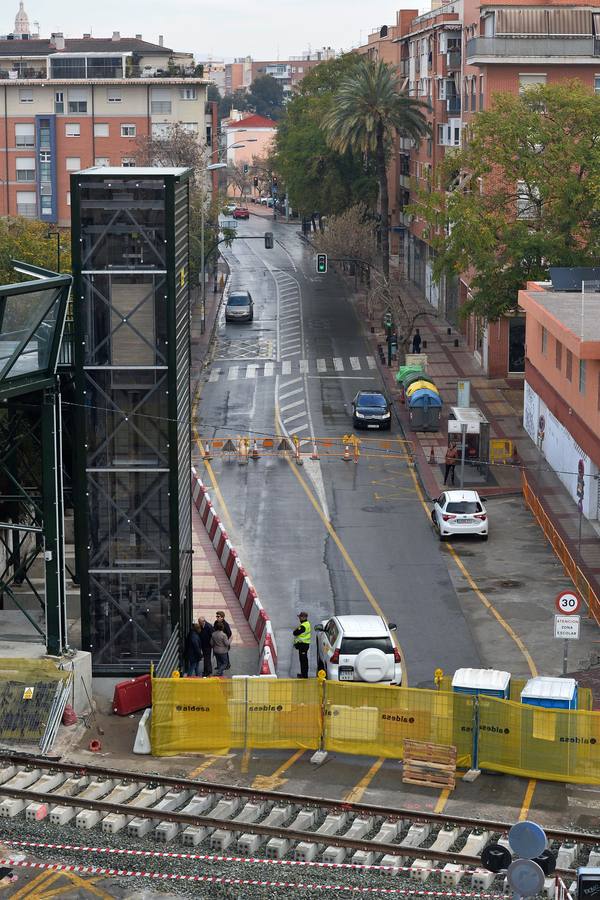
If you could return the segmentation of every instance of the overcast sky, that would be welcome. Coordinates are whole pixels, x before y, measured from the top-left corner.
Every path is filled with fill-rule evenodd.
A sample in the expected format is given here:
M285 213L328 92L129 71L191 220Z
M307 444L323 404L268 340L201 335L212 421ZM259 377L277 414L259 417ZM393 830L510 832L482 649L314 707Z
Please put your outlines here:
M194 52L198 57L210 54L218 60L250 55L256 59L285 58L325 46L348 49L366 40L368 33L386 24L394 24L397 8L423 8L423 0L414 4L404 0L321 0L163 0L104 0L100 3L89 4L76 0L25 0L25 9L32 25L39 20L41 37L62 30L67 38L90 32L97 37L107 37L117 30L127 37L141 32L144 39L155 42L162 33L167 47ZM0 32L13 30L13 17L18 9L18 0L9 0L3 6L3 19L8 13L8 20L0 25Z

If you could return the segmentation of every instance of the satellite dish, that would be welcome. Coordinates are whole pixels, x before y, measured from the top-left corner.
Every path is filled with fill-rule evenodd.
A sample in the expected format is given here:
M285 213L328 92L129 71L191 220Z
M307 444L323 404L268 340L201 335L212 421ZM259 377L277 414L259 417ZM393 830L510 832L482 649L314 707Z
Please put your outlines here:
M523 821L517 823L511 827L508 836L509 843L511 848L515 854L523 859L534 859L542 854L548 844L544 830L540 826L533 822L529 821Z
M519 897L531 897L541 893L544 886L545 877L542 868L532 860L528 859L517 859L509 867L507 873L507 879L510 886Z
M382 38L388 36L388 27L389 26L385 25L381 27L380 32L380 37Z

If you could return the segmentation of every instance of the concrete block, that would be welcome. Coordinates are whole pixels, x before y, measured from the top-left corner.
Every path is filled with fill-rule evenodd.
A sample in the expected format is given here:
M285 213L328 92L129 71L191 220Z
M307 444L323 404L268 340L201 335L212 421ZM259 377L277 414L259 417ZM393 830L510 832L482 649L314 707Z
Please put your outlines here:
M488 842L490 837L490 832L476 829L469 835L463 848L458 852L458 856L463 855L480 856L482 851Z
M574 843L569 843L565 842L559 846L557 855L556 868L561 869L569 869L573 868L573 864L578 852L578 845Z
M393 874L395 869L404 867L406 862L406 857L398 855L385 854L380 861L379 865L386 867L388 867L388 874Z
M473 891L486 891L490 889L495 879L495 874L487 870L478 868L474 870L471 876L471 887Z
M106 796L112 789L114 785L112 780L103 780L97 779L90 782L77 796L81 799L97 800ZM52 808L49 815L50 823L54 825L63 825L70 821L77 815L76 804L76 800L73 806L57 806ZM88 827L82 824L80 827Z
M269 859L283 859L288 853L290 846L290 842L288 839L280 838L271 838L267 843L265 850L265 856Z
M446 825L440 831L429 849L433 850L446 851L457 841L462 832L462 829Z
M340 864L345 861L347 852L346 848L342 847L329 846L324 850L322 858L324 863L335 864Z
M356 865L360 865L367 866L373 865L375 860L375 853L372 851L356 850L351 859L351 862Z
M415 848L421 846L429 835L432 826L428 823L418 823L411 826L404 839L401 841L399 846L409 848Z
M168 791L164 795L153 808L154 810L172 811L181 807L190 796L190 791ZM127 832L130 837L141 837L150 832L154 827L155 820L144 819L140 816L132 819L127 826Z
M460 881L465 872L464 868L459 865L451 863L447 863L443 868L440 874L441 885L448 887L456 887Z
M410 873L411 877L423 883L426 882L434 865L433 860L425 859L418 859L420 858L414 860L410 868Z

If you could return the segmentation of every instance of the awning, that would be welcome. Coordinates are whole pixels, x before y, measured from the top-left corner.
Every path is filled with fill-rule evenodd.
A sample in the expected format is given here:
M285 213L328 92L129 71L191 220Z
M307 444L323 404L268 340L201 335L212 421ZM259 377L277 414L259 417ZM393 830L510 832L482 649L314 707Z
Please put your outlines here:
M495 36L506 35L544 36L548 34L548 23L547 10L539 9L500 9L496 11Z

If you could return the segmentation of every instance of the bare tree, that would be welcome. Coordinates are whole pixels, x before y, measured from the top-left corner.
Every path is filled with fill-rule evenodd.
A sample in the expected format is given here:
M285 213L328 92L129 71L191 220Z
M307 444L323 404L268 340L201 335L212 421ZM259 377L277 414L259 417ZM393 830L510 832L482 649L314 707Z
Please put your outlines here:
M170 166L192 168L194 175L194 180L198 180L200 174L207 164L207 148L199 140L198 134L187 129L180 123L174 123L161 136L146 135L137 139L137 161L142 165L165 167Z
M243 200L247 194L252 184L252 177L248 171L243 170L248 164L239 163L237 164L229 164L226 174L228 185L233 185L235 194L235 188L239 191L240 196Z
M375 260L377 248L376 235L374 223L367 219L367 208L362 204L357 204L337 215L327 219L325 231L314 236L313 242L319 251L327 253L331 257L354 262L357 266L371 266Z

